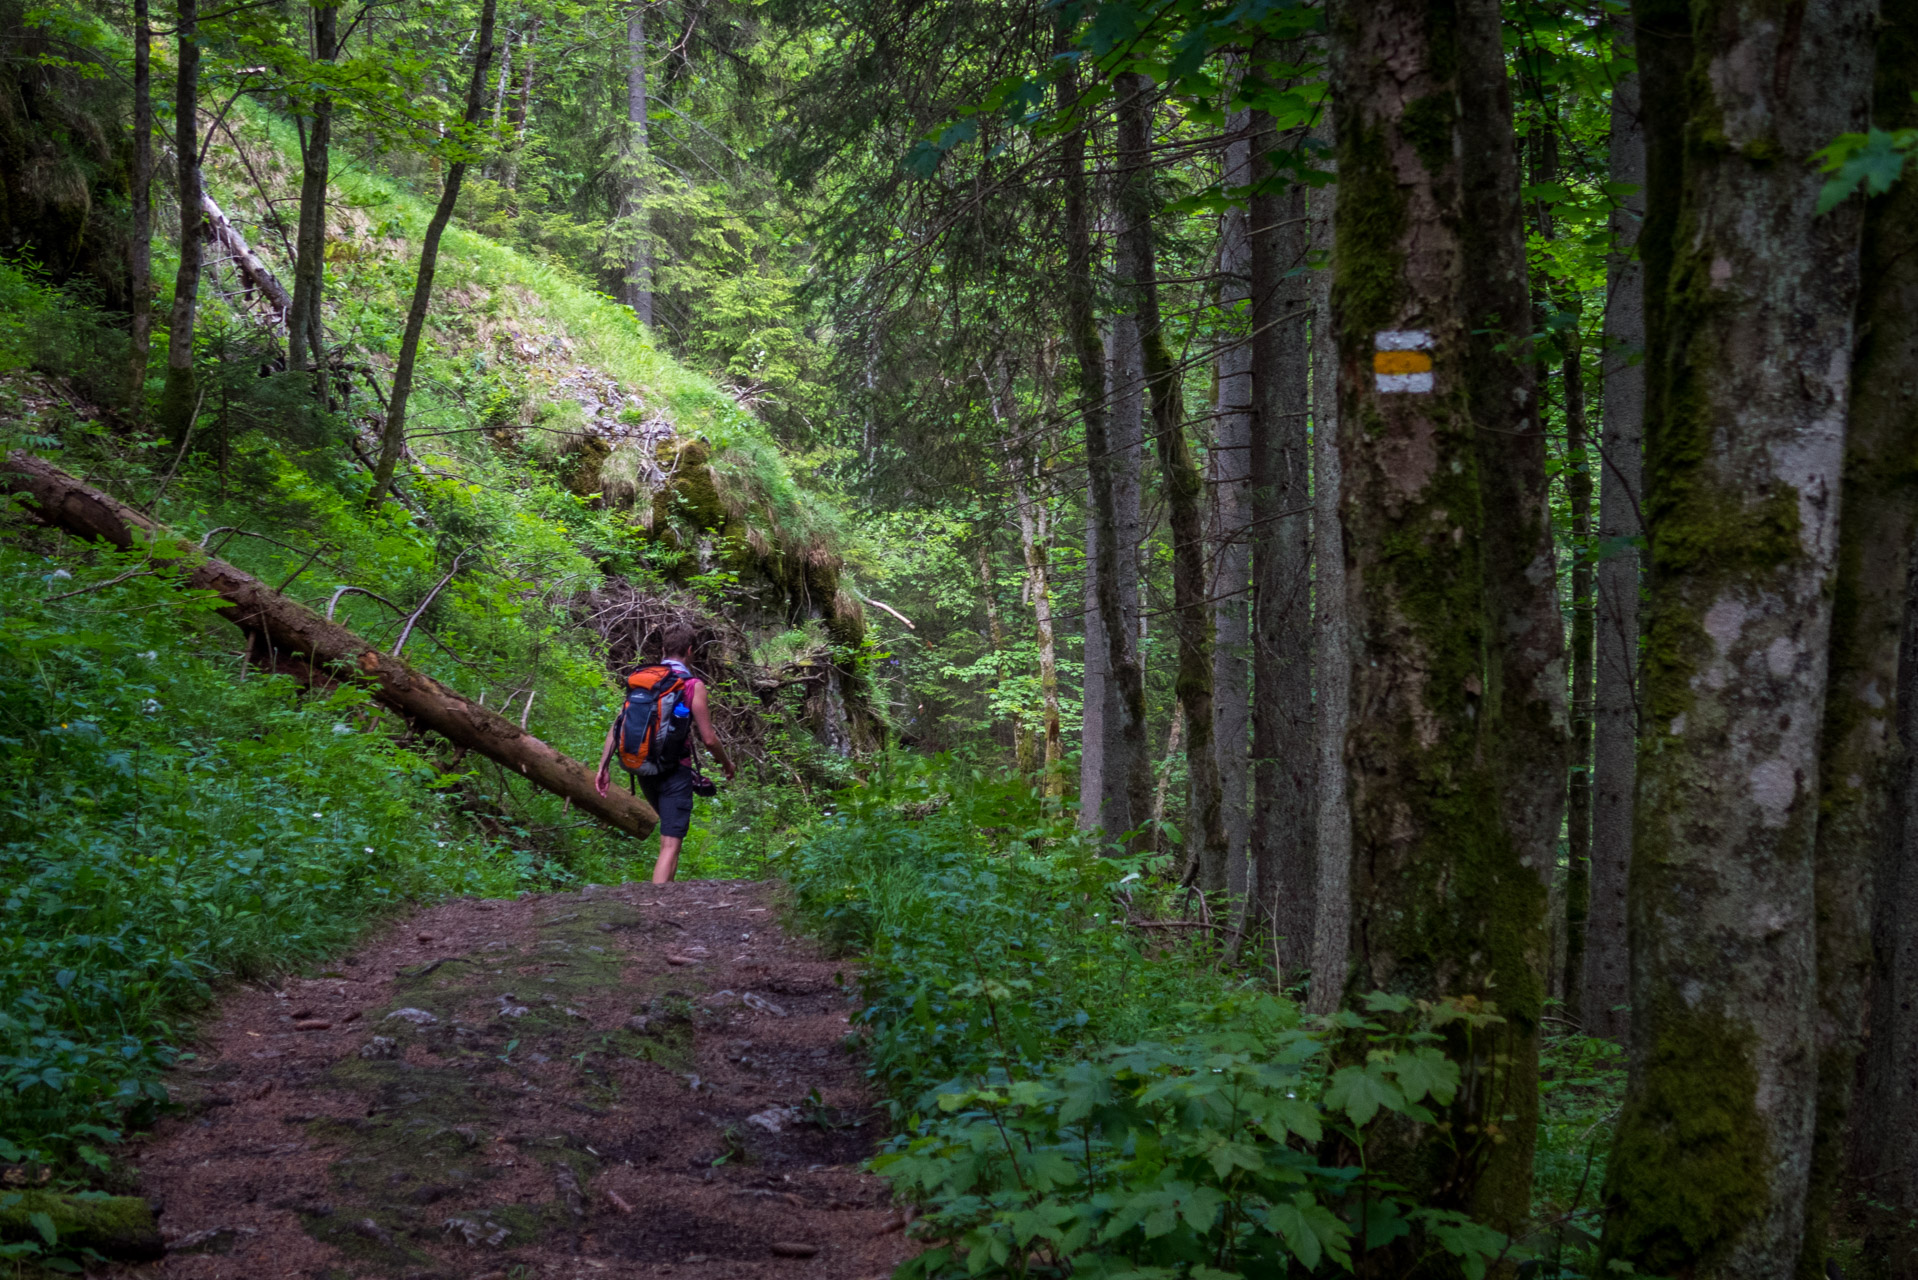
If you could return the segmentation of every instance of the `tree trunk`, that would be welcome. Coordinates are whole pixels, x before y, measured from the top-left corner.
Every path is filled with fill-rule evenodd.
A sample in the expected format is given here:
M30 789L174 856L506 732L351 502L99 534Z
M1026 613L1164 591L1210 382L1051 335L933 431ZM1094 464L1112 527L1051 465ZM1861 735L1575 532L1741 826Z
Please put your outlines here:
M176 0L176 92L175 97L177 200L180 213L179 258L169 321L167 368L160 409L161 427L178 448L185 449L199 403L194 354L197 297L204 253L197 106L201 54L197 32L198 0Z
M1585 932L1585 982L1581 1003L1585 1031L1622 1041L1628 1029L1627 877L1631 860L1636 762L1639 569L1640 512L1644 405L1644 276L1635 250L1645 209L1645 160L1638 77L1635 71L1622 76L1612 90L1610 180L1633 189L1619 198L1609 221L1613 247L1607 261L1607 295L1602 362L1604 433L1602 444L1597 583L1595 743L1593 761L1594 814L1588 915ZM1630 17L1621 15L1612 21L1613 41L1629 52L1632 42Z
M423 242L417 277L389 399L380 452L367 505L377 508L390 488L405 442L406 412L424 323L430 304L440 242L455 207L468 163L466 156L473 128L481 117L487 70L493 50L493 36L497 0L483 0L477 49L466 102L457 158L449 165L445 183Z
M635 3L629 12L627 28L628 62L628 116L627 187L624 211L632 244L626 284L628 304L632 306L641 325L652 326L654 317L654 258L648 199L650 192L649 111L644 20L646 3Z
M1592 774L1595 614L1592 533L1592 478L1587 411L1583 382L1582 345L1576 319L1568 335L1570 346L1561 368L1567 430L1567 464L1565 479L1573 536L1572 599L1571 766L1569 770L1566 818L1568 838L1565 896L1565 947L1561 992L1569 1019L1583 1026L1585 932L1589 915L1593 793Z
M330 143L334 106L330 93L318 92L301 135L302 179L296 240L293 300L288 318L289 370L301 371L310 359L314 368L316 397L324 404L327 398L324 364L326 348L322 315L328 186L330 171ZM315 61L331 63L337 55L337 5L316 6L313 11L313 46Z
M151 28L149 0L134 0L133 123L134 158L131 191L131 228L129 244L129 282L131 298L130 348L126 378L126 397L130 413L136 421L145 416L145 383L150 355L153 308L152 285L152 183L154 167L152 140L153 118L151 76Z
M1562 473L1571 524L1571 753L1566 778L1567 866L1562 884L1554 883L1552 995L1563 1001L1569 1018L1581 1022L1584 933L1589 908L1592 787L1591 771L1594 614L1593 610L1592 485L1589 458L1589 427L1584 386L1580 296L1575 286L1541 275L1534 305L1536 332L1545 333L1553 305L1570 320L1561 332L1560 384L1566 429L1565 464ZM1541 92L1542 127L1534 135L1534 183L1543 186L1560 181L1559 136L1561 109L1555 93ZM1536 200L1536 231L1543 241L1555 239L1556 229L1549 200Z
M998 606L996 578L992 570L990 540L982 537L977 548L977 559L984 612L987 624L985 637L994 665L995 692L1002 690L1007 680L1006 650L1007 646L1005 631ZM1025 726L1016 713L1012 719L1011 730L1017 770L1022 777L1029 777L1034 773L1035 759ZM986 714L988 725L997 718L989 707Z
M1219 772L1227 855L1221 885L1231 898L1242 902L1249 890L1250 811L1248 801L1251 641L1249 616L1251 560L1250 471L1252 394L1252 349L1249 337L1240 337L1217 356L1216 427L1208 460L1212 497L1213 577L1208 587L1213 604L1213 733ZM1232 318L1233 334L1249 320L1250 254L1247 211L1235 206L1222 217L1219 309ZM1250 112L1237 112L1230 119L1221 181L1227 189L1241 189L1250 184ZM1207 884L1206 868L1199 868L1198 883Z
M521 158L530 122L530 102L534 80L535 58L541 19L535 14L521 43L521 69L519 90L508 110L508 120L512 135L502 162L501 184L510 192L516 190Z
M6 456L7 491L32 499L26 509L36 518L77 537L103 541L124 550L166 542L176 554L167 562L182 574L178 583L185 590L213 592L228 603L216 610L249 636L249 654L262 664L309 682L349 679L365 682L381 705L458 746L476 751L551 793L566 798L583 813L636 838L644 838L658 822L655 812L642 800L613 787L604 798L594 788L592 771L528 734L517 725L429 678L393 655L384 654L353 633L231 565L210 556L129 507L33 456L17 451Z
M1515 970L1521 959L1532 985L1514 971L1493 996L1505 1017L1509 1141L1496 1148L1475 1194L1476 1209L1488 1220L1510 1231L1529 1220L1537 1110L1537 1045L1545 982L1538 911L1557 863L1569 761L1566 654L1550 508L1548 448L1536 387L1536 364L1522 337L1531 317L1521 182L1497 0L1474 0L1460 6L1460 170L1462 186L1463 313L1472 323L1464 382L1475 424L1483 531L1487 649L1496 736L1485 740L1513 860L1499 871Z
M1635 9L1647 136L1648 212L1643 237L1647 305L1646 522L1650 559L1636 824L1631 878L1632 1076L1609 1168L1605 1254L1659 1275L1786 1276L1800 1263L1817 1084L1814 853L1843 444L1858 278L1856 206L1815 215L1822 179L1814 166L1790 161L1864 125L1869 94L1871 2L1843 0L1793 10L1790 22L1757 0L1653 1Z
M1085 170L1085 131L1082 123L1067 134L1061 145L1067 267L1066 304L1069 333L1079 368L1080 411L1084 423L1094 541L1089 567L1101 635L1106 680L1116 686L1117 696L1106 700L1105 714L1117 723L1107 723L1101 772L1100 809L1091 822L1114 835L1139 827L1149 793L1150 778L1146 751L1143 679L1131 647L1130 620L1121 605L1121 559L1132 557L1132 547L1121 540L1116 471L1122 459L1116 454L1106 411L1102 355L1095 310L1091 209ZM1061 62L1060 91L1062 105L1075 110L1080 96L1076 67L1069 60ZM1061 28L1056 36L1062 53L1067 33Z
M1252 196L1249 208L1254 406L1250 463L1253 525L1253 742L1255 806L1251 836L1254 922L1270 919L1278 935L1278 965L1286 982L1302 977L1311 957L1317 874L1311 782L1316 771L1311 687L1310 512L1308 421L1308 340L1306 292L1298 270L1305 264L1304 189L1291 185ZM1256 182L1270 179L1279 142L1269 115L1253 114L1253 174Z
M1337 385L1338 353L1330 300L1333 271L1319 266L1310 275L1314 497L1315 660L1316 862L1315 919L1308 1012L1328 1014L1337 1010L1346 983L1350 925L1351 825L1344 757L1351 679L1350 636L1346 621L1345 551L1340 517L1341 467L1337 438ZM1329 262L1333 246L1333 211L1337 187L1329 186L1308 192L1310 248ZM1314 134L1328 149L1320 163L1329 163L1335 136L1329 103Z
M1150 823L1154 829L1161 828L1165 820L1171 777L1181 753L1181 740L1186 717L1182 706L1175 706L1169 727L1165 751L1159 768L1150 811Z
M1042 444L1023 443L1010 371L1002 354L990 382L994 416L1000 428L1020 530L1023 557L1027 572L1026 590L1034 609L1042 706L1042 793L1050 806L1063 798L1063 778L1059 769L1063 753L1055 634L1050 597L1050 567L1051 513L1044 492L1046 477L1042 460L1050 451Z
M1134 789L1137 778L1151 776L1150 751L1145 744L1142 653L1143 623L1139 554L1144 538L1142 502L1145 393L1136 325L1129 315L1114 316L1104 342L1105 376L1110 470L1117 534L1116 558L1119 604L1124 626L1115 636L1128 670L1137 674L1141 695L1136 709L1119 705L1126 682L1103 675L1111 671L1109 653L1101 653L1103 754L1107 760L1127 760L1126 771L1103 771L1100 811L1121 815L1136 826L1147 816L1148 796ZM1141 727L1136 775L1124 727L1135 715ZM1110 649L1115 639L1100 622L1101 643ZM1105 823L1105 829L1115 834L1130 828Z
M1392 0L1336 9L1332 35L1339 178L1333 307L1339 339L1339 441L1349 620L1354 648L1348 753L1353 847L1351 997L1381 989L1421 999L1490 1001L1505 1021L1472 1035L1449 1028L1447 1050L1464 1063L1467 1084L1439 1117L1450 1127L1391 1125L1368 1145L1369 1162L1422 1202L1466 1211L1505 1230L1528 1219L1536 1094L1536 1028L1543 988L1546 849L1536 847L1541 809L1556 819L1563 796L1563 639L1558 630L1553 569L1530 534L1543 519L1542 439L1520 352L1496 353L1488 330L1527 322L1516 170L1495 0L1464 0L1456 24L1436 23L1416 0ZM1367 1257L1367 1274L1404 1275L1422 1246L1409 1238ZM1550 672L1557 671L1558 743L1541 742L1535 701L1551 698ZM1527 587L1553 603L1550 632L1536 632ZM1526 773L1513 758L1508 738L1523 738L1534 756ZM1530 662L1539 672L1533 685L1515 689L1510 676ZM1520 546L1493 550L1488 542L1517 534Z
M1204 484L1186 437L1182 379L1174 364L1161 323L1152 222L1155 207L1150 144L1151 90L1145 76L1127 72L1118 77L1118 159L1123 178L1118 189L1119 230L1115 263L1122 297L1129 301L1136 319L1173 549L1174 618L1179 656L1175 686L1183 717L1188 779L1187 841L1203 865L1215 867L1222 882L1227 852L1217 757L1213 745L1212 678L1212 622L1207 591Z
M1918 387L1918 186L1908 177L1865 209L1857 340L1853 351L1830 658L1824 718L1814 882L1818 947L1818 1104L1801 1278L1816 1280L1826 1274L1828 1223L1838 1201L1856 1065L1865 1048L1866 998L1874 984L1873 906L1881 867L1886 867L1886 891L1903 910L1905 845L1900 838L1908 742L1899 739L1910 688L1900 680L1900 643L1905 632L1913 538L1918 534ZM1858 1134L1893 1139L1878 1148L1867 1174L1873 1200L1907 1211L1918 1207L1910 1166L1917 1109L1894 1085L1914 1059L1885 1061L1875 1047L1881 1036L1895 1051L1916 1023L1908 999L1875 1003ZM1918 127L1918 0L1889 0L1880 14L1873 124L1885 130ZM1918 1274L1908 1239L1903 1274ZM1880 916L1895 931L1912 927ZM1895 941L1879 954L1897 955Z
M1084 531L1083 586L1081 614L1082 656L1081 700L1082 704L1078 826L1083 830L1101 829L1104 800L1107 729L1105 715L1109 692L1105 666L1109 649L1099 604L1097 567L1098 521L1095 499L1089 483L1085 495L1086 522Z

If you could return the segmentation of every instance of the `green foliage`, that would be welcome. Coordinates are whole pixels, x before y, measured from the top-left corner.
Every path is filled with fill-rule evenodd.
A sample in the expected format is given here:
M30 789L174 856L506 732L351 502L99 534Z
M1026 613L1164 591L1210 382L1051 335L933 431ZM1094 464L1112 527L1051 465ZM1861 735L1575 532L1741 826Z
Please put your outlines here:
M929 1210L922 1231L934 1244L905 1275L1231 1277L1295 1266L1309 1273L1345 1271L1366 1250L1411 1233L1473 1277L1508 1249L1505 1238L1454 1213L1405 1203L1363 1165L1367 1131L1380 1124L1433 1120L1427 1105L1451 1102L1460 1071L1436 1046L1437 1029L1465 1014L1380 996L1367 1019L1345 1014L1333 1029L1367 1044L1362 1061L1327 1075L1325 1031L1304 1027L1295 1005L1210 966L1205 950L1145 947L1127 921L1153 895L1130 862L1107 858L1063 816L1047 815L1029 787L955 761L891 759L777 863L796 887L800 915L837 944L866 950L864 1029L902 1134L874 1166Z
M108 557L76 577L59 562L12 547L0 548L0 886L9 927L0 942L0 1135L41 1157L77 1157L97 1163L129 1108L137 1121L166 1097L156 1073L176 1057L183 1017L225 977L265 974L333 951L402 899L454 892L501 894L570 877L462 830L435 795L431 766L366 729L370 697L354 687L302 699L285 678L235 678L240 668L207 598L183 596L162 567L133 557Z
M1869 198L1886 194L1902 176L1907 157L1918 145L1918 129L1883 130L1875 127L1866 132L1840 135L1830 146L1817 153L1822 172L1830 175L1819 193L1818 213L1827 213L1862 189Z

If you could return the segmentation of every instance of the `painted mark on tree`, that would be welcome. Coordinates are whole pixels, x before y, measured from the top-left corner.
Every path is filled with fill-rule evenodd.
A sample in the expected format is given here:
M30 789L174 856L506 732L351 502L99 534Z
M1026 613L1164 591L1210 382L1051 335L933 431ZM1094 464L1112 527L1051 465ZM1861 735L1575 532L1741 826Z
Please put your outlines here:
M1376 390L1380 393L1431 393L1434 385L1433 360L1430 352L1434 342L1429 332L1417 330L1381 331L1376 334L1373 362Z

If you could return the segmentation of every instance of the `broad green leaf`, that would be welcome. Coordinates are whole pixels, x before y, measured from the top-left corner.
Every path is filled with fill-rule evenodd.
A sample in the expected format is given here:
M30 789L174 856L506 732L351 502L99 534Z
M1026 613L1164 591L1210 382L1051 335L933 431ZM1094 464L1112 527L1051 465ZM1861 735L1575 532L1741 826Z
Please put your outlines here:
M1349 1248L1350 1228L1308 1192L1298 1192L1290 1201L1277 1204L1267 1211L1267 1225L1284 1243L1301 1264L1310 1270L1318 1266L1322 1258L1329 1257L1340 1266L1349 1268Z
M1382 1108L1396 1110L1404 1105L1404 1097L1397 1085L1384 1078L1378 1064L1369 1064L1365 1067L1344 1067L1335 1073L1324 1094L1324 1104L1328 1109L1342 1112L1356 1125L1362 1127L1370 1122Z

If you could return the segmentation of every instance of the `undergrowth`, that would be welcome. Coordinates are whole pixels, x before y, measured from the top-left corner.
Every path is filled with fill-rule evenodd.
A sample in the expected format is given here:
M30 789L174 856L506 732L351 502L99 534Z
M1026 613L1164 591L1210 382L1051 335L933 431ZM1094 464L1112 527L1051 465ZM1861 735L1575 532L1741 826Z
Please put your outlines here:
M1145 943L1130 918L1164 907L1137 862L1109 857L1063 813L1048 813L1026 783L952 760L886 758L868 785L853 789L778 864L794 885L800 918L837 946L866 953L864 1030L899 1132L874 1167L926 1210L918 1229L930 1247L900 1275L1228 1279L1254 1275L1342 1274L1384 1246L1475 1277L1519 1256L1517 1244L1455 1212L1410 1203L1364 1165L1373 1128L1392 1116L1427 1122L1460 1088L1460 1068L1437 1047L1441 1028L1471 1036L1497 1016L1462 1004L1422 1005L1379 993L1359 1012L1309 1024L1290 1001L1219 965L1207 949ZM1331 1037L1356 1037L1367 1051L1351 1066L1329 1062Z
M445 810L426 762L363 730L369 695L348 685L326 696L301 695L286 678L241 675L240 664L209 599L184 595L164 574L117 555L82 570L18 547L0 545L0 895L8 924L0 948L0 1158L104 1163L125 1119L141 1123L166 1096L157 1075L180 1051L189 1018L221 980L262 976L340 948L371 920L402 902L450 893L506 894L608 869L577 865L570 871L475 836Z

